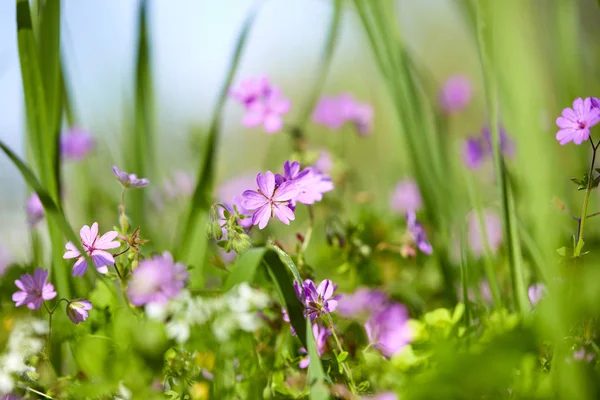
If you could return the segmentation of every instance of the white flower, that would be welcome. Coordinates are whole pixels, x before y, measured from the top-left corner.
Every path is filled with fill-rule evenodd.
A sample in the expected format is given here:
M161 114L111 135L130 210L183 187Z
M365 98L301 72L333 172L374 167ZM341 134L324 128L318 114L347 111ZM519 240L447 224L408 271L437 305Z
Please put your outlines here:
M168 337L173 339L180 343L185 343L189 339L190 333L190 328L189 324L184 321L173 320L166 325L166 332Z
M11 376L5 371L2 369L0 369L0 393L8 393L12 391L14 387L14 383Z

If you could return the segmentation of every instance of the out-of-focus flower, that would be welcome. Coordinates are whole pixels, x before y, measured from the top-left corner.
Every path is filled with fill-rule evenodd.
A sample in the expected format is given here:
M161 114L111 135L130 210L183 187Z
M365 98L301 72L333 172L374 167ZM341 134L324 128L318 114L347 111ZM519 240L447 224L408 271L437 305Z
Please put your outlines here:
M296 201L305 204L313 204L318 201L321 201L324 193L333 190L333 183L329 177L320 173L312 168L306 168L301 171L300 162L294 162L286 161L284 165L284 176L276 175L276 182L293 182L299 192L291 201L294 206Z
M503 239L502 226L500 218L497 214L489 210L482 210L483 223L485 227L485 238L482 234L480 221L476 212L473 210L467 215L468 231L468 243L473 255L478 258L482 256L485 251L484 240L486 240L492 253L496 253L500 247Z
M380 311L385 308L389 301L387 294L381 291L367 288L360 288L351 294L341 294L338 300L337 312L344 317L362 320L368 319L371 315Z
M528 296L532 306L534 306L546 295L547 291L547 287L542 283L537 283L533 285L531 285L528 289Z
M590 133L590 128L600 122L600 109L595 106L597 99L588 98L583 99L579 98L575 99L572 108L565 108L562 112L562 116L557 118L556 124L560 129L555 136L562 146L572 141L572 142L578 145L588 140Z
M360 134L364 136L369 134L372 130L374 112L372 107L369 104L357 102L351 94L341 94L337 96L326 97L321 98L314 111L312 116L313 122L326 126L333 130L338 130L342 128L344 124L348 122L352 123Z
M0 278L4 275L7 269L13 261L12 257L7 249L1 246L0 247Z
M237 87L233 88L229 91L229 95L247 107L269 94L271 87L267 76L260 76L258 77L253 77L243 80Z
M406 212L415 212L422 208L422 200L419 188L417 184L414 180L409 178L410 179L405 179L398 182L390 198L390 207L392 211L403 213Z
M574 359L579 361L584 360L588 362L594 361L593 360L595 356L593 352L587 353L585 347L584 349L583 347L578 350L573 352L573 357Z
M332 283L332 281L327 279L320 282L317 287L311 279L307 279L302 283L302 287L297 281L294 281L294 286L298 299L304 304L306 317L310 317L312 323L321 314L334 312L336 309L338 304L337 297L333 295L338 286Z
M295 184L291 182L283 182L279 185L276 185L275 176L271 171L267 171L265 175L258 173L256 180L259 190L247 190L243 192L243 197L242 206L249 211L255 210L252 219L252 225L259 225L259 229L264 229L272 217L276 216L279 220L285 224L289 224L289 221L295 219L294 213L289 206L289 202L298 195L299 191Z
M115 231L110 231L101 236L98 235L98 223L94 222L91 227L86 225L81 228L80 235L82 244L88 255L93 261L98 272L104 274L108 272L108 266L115 263L113 255L105 251L111 249L120 247L120 243L114 240L119 234ZM73 276L83 276L88 266L85 258L71 241L66 244L67 250L63 256L64 259L78 258L73 267Z
M432 246L428 240L427 234L421 223L417 221L415 212L406 212L407 228L408 231L412 237L413 242L416 244L420 251L430 256L433 252Z
M399 303L393 303L383 310L375 314L369 319L365 325L365 329L370 343L386 357L390 357L399 352L403 347L411 342L413 337L413 332L408 324L409 316L406 307Z
M363 399L368 400L398 400L398 396L395 393L391 392L383 392L371 397L363 397Z
M79 324L77 323L84 322L88 317L88 313L93 307L91 302L87 300L83 299L76 300L70 301L67 307L67 315L74 324Z
M0 396L0 400L22 400L22 397L16 395L11 393L7 394Z
M463 161L466 166L471 169L478 169L488 157L491 157L493 153L490 128L487 126L480 131L480 136L474 137L469 137L464 141L463 156ZM502 126L499 127L500 152L507 157L513 157L515 152L514 144Z
M66 159L74 161L82 161L95 146L95 142L92 136L86 131L78 128L74 128L62 133L60 143L61 149L61 153Z
M246 113L243 119L243 125L246 127L256 127L262 125L267 133L272 134L280 131L283 127L283 120L282 116L289 112L291 104L289 99L283 97L280 90L276 88L272 88L262 101L258 100L248 105Z
M296 332L294 328L291 324L291 321L286 309L282 307L281 309L282 311L282 319L290 325L290 330L292 335L295 336L296 336Z
M323 174L329 174L333 166L333 160L331 155L326 149L321 149L319 152L319 157L312 166L319 172Z
M29 225L32 228L44 218L44 210L43 206L39 197L35 192L28 199L25 208Z
M20 290L13 294L12 299L17 307L25 305L30 309L35 310L41 308L44 301L53 299L57 295L52 284L47 282L48 275L48 271L39 268L34 271L33 276L29 274L21 275L20 280L15 280L15 284Z
M129 174L121 170L117 167L113 165L112 171L124 188L141 188L146 186L149 184L149 180L145 178L138 178L136 174Z
M139 266L135 269L130 280L127 292L129 298L132 304L139 306L151 303L166 304L168 300L178 296L181 292L189 275L184 264L180 263L175 263L172 256L169 252L165 252L161 255L156 255L150 259L146 259L140 262Z
M325 349L327 338L331 335L331 331L328 329L320 326L316 323L312 325L312 330L316 344L319 357L321 357ZM299 368L304 369L308 367L310 363L310 356L305 348L301 348L300 352L307 355L299 362Z
M438 95L438 101L441 109L448 114L460 111L467 107L471 99L472 89L470 80L466 77L462 75L455 75L447 79L443 86L442 86Z
M190 197L193 193L195 185L194 179L192 175L187 172L183 171L175 171L170 179L165 180L163 184L163 189L166 195L170 200L174 200L180 198L186 198Z

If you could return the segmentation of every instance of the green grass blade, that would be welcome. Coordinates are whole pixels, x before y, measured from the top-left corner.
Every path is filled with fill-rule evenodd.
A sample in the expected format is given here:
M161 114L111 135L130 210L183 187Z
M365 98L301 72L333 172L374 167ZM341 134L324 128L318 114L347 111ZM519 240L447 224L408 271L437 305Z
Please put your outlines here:
M326 376L320 358L317 347L312 330L312 325L307 318L306 323L307 351L310 358L310 363L308 369L308 376L310 387L310 398L313 400L325 400L330 399L330 394L325 382Z
M267 250L265 247L260 247L251 249L240 255L231 269L230 274L226 280L222 291L227 291L238 284L245 282L252 282L255 276Z
M299 271L297 267L289 255L271 241L268 242L268 248L273 250L279 256L281 260L286 266L290 271L294 277L295 280L301 285L303 281L300 275Z
M187 218L182 232L177 237L177 242L174 247L177 258L186 260L189 264L189 254L192 244L196 238L202 238L203 243L207 243L203 234L196 234L196 231L204 232L203 218L212 203L212 195L214 187L217 147L219 139L222 113L229 89L232 84L235 75L251 28L261 6L262 2L248 13L241 31L236 41L236 45L228 69L227 76L221 87L209 129L204 157L200 163L194 192L186 213ZM196 261L202 262L204 257L203 253ZM196 242L196 246L200 245Z

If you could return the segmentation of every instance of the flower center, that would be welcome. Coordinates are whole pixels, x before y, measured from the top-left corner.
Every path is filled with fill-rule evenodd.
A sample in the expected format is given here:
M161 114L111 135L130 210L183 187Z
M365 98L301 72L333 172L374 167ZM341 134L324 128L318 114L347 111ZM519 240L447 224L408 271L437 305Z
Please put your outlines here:
M578 122L578 125L579 129L585 129L586 127L586 122Z

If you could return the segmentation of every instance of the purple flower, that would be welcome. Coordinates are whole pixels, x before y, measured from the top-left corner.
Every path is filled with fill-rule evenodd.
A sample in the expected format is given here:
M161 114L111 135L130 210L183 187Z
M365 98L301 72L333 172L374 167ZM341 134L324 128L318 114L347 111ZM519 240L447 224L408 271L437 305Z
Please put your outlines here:
M16 395L11 393L3 395L0 398L0 400L22 400L22 397Z
M367 397L363 399L380 400L398 400L398 396L395 393L391 392L383 392L378 394L373 397Z
M367 288L360 288L351 294L343 294L339 297L337 310L340 315L347 318L352 318L362 320L368 319L373 314L382 310L387 306L389 299L386 293L378 290L374 290Z
M331 334L330 330L320 326L316 323L312 325L312 329L317 348L318 353L319 357L321 357L325 349L327 339ZM310 363L310 356L306 355L299 363L299 368L304 369L308 367ZM304 347L299 350L304 354L308 354L307 350Z
M318 201L321 201L324 193L333 190L333 183L329 177L309 167L301 171L300 162L294 162L286 161L284 165L284 176L276 175L276 181L287 182L293 182L299 191L296 197L291 200L293 207L296 201L305 204L313 204Z
M69 302L66 311L67 315L74 324L79 324L77 323L84 322L88 317L88 311L92 310L92 304L89 300L81 299L79 300L74 300Z
M485 237L482 235L480 222L477 213L474 211L469 212L467 217L468 221L468 243L473 255L477 258L481 257L484 253L485 249L484 244L486 239L492 253L496 253L502 244L503 237L502 226L500 218L496 213L488 210L482 210L483 223L485 227Z
M463 161L466 166L471 169L478 169L484 161L486 156L486 152L483 147L482 142L480 138L468 137L464 142L463 157Z
M348 122L352 123L360 134L364 136L370 133L372 129L374 112L370 105L356 101L351 94L339 94L341 95L330 97L324 97L320 100L315 109L312 116L313 122L326 126L333 130L339 130Z
M537 283L533 285L531 285L528 289L528 296L532 306L534 306L546 295L547 291L547 290L546 286L542 283Z
M132 304L139 306L151 303L162 304L166 304L168 300L175 297L180 294L189 275L184 264L180 263L175 263L172 256L169 252L165 252L161 255L156 255L152 258L141 261L139 265L133 272L128 288L127 293Z
M396 212L415 212L422 208L422 200L419 188L417 184L414 180L409 178L398 182L390 198L390 208Z
M243 119L243 125L246 127L255 127L263 125L266 132L270 134L278 132L283 128L283 121L282 116L289 112L291 104L289 99L283 97L279 88L272 88L269 92L263 99L254 101L247 106L246 114Z
M110 231L101 236L98 235L98 223L94 222L91 227L86 225L81 228L80 235L82 244L88 255L93 261L99 273L104 274L108 272L108 265L114 265L115 261L113 255L104 250L112 249L120 247L120 243L114 240L119 234L115 231ZM63 256L64 259L78 258L73 267L73 276L83 276L88 267L86 259L81 255L79 251L71 241L66 244L67 250Z
M491 157L493 153L492 149L491 134L489 127L485 126L481 131L479 137L468 137L465 141L463 151L463 161L466 166L471 169L477 169L482 165L486 158ZM503 155L507 157L513 157L515 152L514 148L514 144L502 126L499 126L500 150Z
M95 144L93 137L87 132L81 129L73 128L62 134L60 143L61 149L61 153L66 159L74 161L80 161L84 159L90 151L94 148Z
M438 95L438 101L442 110L448 114L457 112L467 107L471 99L472 90L470 81L467 77L460 75L456 75L447 79L441 89Z
M319 153L319 157L313 165L314 169L323 174L329 173L333 167L333 160L331 155L326 149L321 149Z
M423 254L431 255L433 252L432 246L428 240L427 234L421 223L416 220L416 213L411 211L407 212L406 211L407 229L411 236L412 240L417 246Z
M411 330L407 323L409 318L407 310L405 306L399 303L393 303L383 310L373 315L364 326L370 343L386 357L390 357L399 352L403 347L411 342L413 335Z
M0 278L4 275L6 271L12 262L12 257L8 251L4 247L0 246Z
M597 100L588 97L584 99L580 98L575 99L573 103L573 108L565 108L562 112L562 116L557 118L556 124L560 129L555 136L562 146L572 141L577 145L581 144L589 138L590 132L590 128L600 122L600 109L595 106Z
M29 274L21 275L20 280L15 280L15 284L20 290L13 294L12 299L17 307L25 305L30 309L35 310L40 308L45 300L50 300L56 297L57 293L56 293L52 284L47 282L48 275L48 271L39 268L34 271L33 276Z
M145 178L139 178L134 174L129 174L119 169L115 166L113 166L112 171L124 188L141 188L146 186L149 184L149 180Z
M294 336L296 336L296 332L294 328L291 324L291 321L286 309L282 307L281 309L283 314L282 319L290 325L291 334Z
M321 314L334 312L338 306L337 296L334 297L333 294L337 288L337 285L334 285L331 280L323 280L317 287L312 280L307 279L302 283L302 287L297 281L294 281L294 287L298 298L305 307L305 316L310 317L311 323Z
M289 205L290 201L298 195L299 191L293 182L283 182L279 185L276 185L275 176L271 171L267 171L265 175L259 173L256 178L256 182L259 188L258 191L250 190L243 191L243 198L241 205L248 211L256 210L252 217L252 225L259 225L259 229L264 229L271 218L276 217L285 224L289 224L289 221L295 219L295 215Z
M29 225L32 228L40 222L44 217L44 209L42 204L37 194L33 193L28 199L25 208Z
M583 360L589 362L593 361L594 357L594 353L587 353L585 347L584 349L583 347L578 350L573 352L573 358L580 361Z
M260 76L249 78L241 82L237 87L230 90L229 95L247 107L259 100L268 95L271 90L271 86L267 76Z

